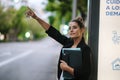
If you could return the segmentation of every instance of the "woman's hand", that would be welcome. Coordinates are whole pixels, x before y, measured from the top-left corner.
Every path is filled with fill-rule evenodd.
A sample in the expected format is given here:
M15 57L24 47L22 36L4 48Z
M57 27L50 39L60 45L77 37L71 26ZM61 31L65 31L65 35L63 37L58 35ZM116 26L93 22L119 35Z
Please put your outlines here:
M60 67L63 71L66 71L73 75L74 75L74 69L68 65L65 61L61 60Z
M65 61L61 60L60 67L61 69L66 71L69 66L68 65Z
M27 6L28 10L26 13L27 16L30 16L35 19L37 18L37 15L28 7Z
M48 30L50 26L51 25L47 23L36 15L28 6L28 11L26 13L27 16L30 16L38 21L41 26L46 30Z

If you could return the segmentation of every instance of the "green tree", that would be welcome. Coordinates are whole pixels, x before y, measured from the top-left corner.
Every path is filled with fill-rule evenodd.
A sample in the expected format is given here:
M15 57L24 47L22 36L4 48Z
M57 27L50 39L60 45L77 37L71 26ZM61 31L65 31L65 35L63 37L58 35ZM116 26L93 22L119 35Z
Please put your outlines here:
M12 41L20 40L18 41L20 41L32 39L32 40L35 39L39 39L44 37L47 35L43 34L43 30L44 31L40 26L35 20L31 19L27 19L25 13L27 9L25 6L22 6L20 9L16 10L15 8L11 7L5 10L3 7L0 7L0 19L1 17L0 22L0 33L4 34L5 38L5 40ZM31 34L30 38L27 38L25 35L26 32L30 32Z
M8 33L12 26L12 19L14 15L15 10L10 8L5 11L2 10L5 8L1 7L0 8L0 19L1 17L0 22L0 31L3 35L4 33L5 39L6 41L7 39L7 37ZM9 14L8 15L8 13L9 13Z
M28 20L27 21L27 22L29 26L29 30L32 34L34 40L38 40L44 37L46 37L45 31L44 30L37 21L31 18Z
M52 14L53 15L49 16L50 24L51 24L56 27L57 27L58 30L61 23L62 24L69 24L67 23L71 20L72 14L72 6L73 0L48 0L48 3L45 9L46 10L51 12ZM77 11L77 16L80 15L82 16L85 21L87 14L87 0L77 0L77 9L76 13Z
M26 18L25 11L26 13L27 8L24 6L23 6L17 11L16 15L13 20L13 26L12 31L14 31L14 36L15 40L30 40L28 39L33 40L34 40L42 38L46 36L47 35L43 34L44 29L43 31L42 27L40 27L40 26L35 20L30 18ZM26 32L30 32L31 36L28 38L26 38L25 34Z
M13 34L12 33L13 37L13 40L17 40L17 36L24 30L26 30L24 26L25 24L23 20L23 19L25 12L26 8L25 7L21 7L20 9L16 11L16 15L13 17L12 22L12 24L13 22L11 31Z

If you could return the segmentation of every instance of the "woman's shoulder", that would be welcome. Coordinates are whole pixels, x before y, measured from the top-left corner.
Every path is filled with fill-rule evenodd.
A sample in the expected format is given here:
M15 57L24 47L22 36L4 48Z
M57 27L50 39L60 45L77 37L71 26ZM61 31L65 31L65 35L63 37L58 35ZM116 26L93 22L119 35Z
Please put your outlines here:
M87 44L85 44L85 48L89 48L90 50L90 46Z
M89 45L87 44L85 44L84 49L91 50Z
M86 51L90 52L91 50L90 46L88 44L84 43L81 47L82 50L86 52Z

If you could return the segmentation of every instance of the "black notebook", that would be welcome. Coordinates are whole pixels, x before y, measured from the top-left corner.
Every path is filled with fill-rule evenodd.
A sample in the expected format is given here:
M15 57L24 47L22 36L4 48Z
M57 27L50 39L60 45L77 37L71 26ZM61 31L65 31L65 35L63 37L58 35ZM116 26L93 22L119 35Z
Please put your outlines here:
M81 66L82 64L82 55L81 48L63 48L62 51L62 61L63 59L66 63L67 62L68 65L74 68L77 68ZM63 71L63 77L67 79L70 79L75 77L73 76L69 73L65 71Z

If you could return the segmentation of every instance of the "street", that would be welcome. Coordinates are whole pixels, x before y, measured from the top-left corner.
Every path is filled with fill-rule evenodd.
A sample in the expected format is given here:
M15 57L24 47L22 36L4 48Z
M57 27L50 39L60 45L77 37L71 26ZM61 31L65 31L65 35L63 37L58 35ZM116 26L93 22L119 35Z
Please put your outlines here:
M38 41L20 42L2 43L0 43L0 80L56 80L57 72L57 64L59 56L60 50L62 46L57 42L51 38L47 37L47 38L40 40L42 41Z

